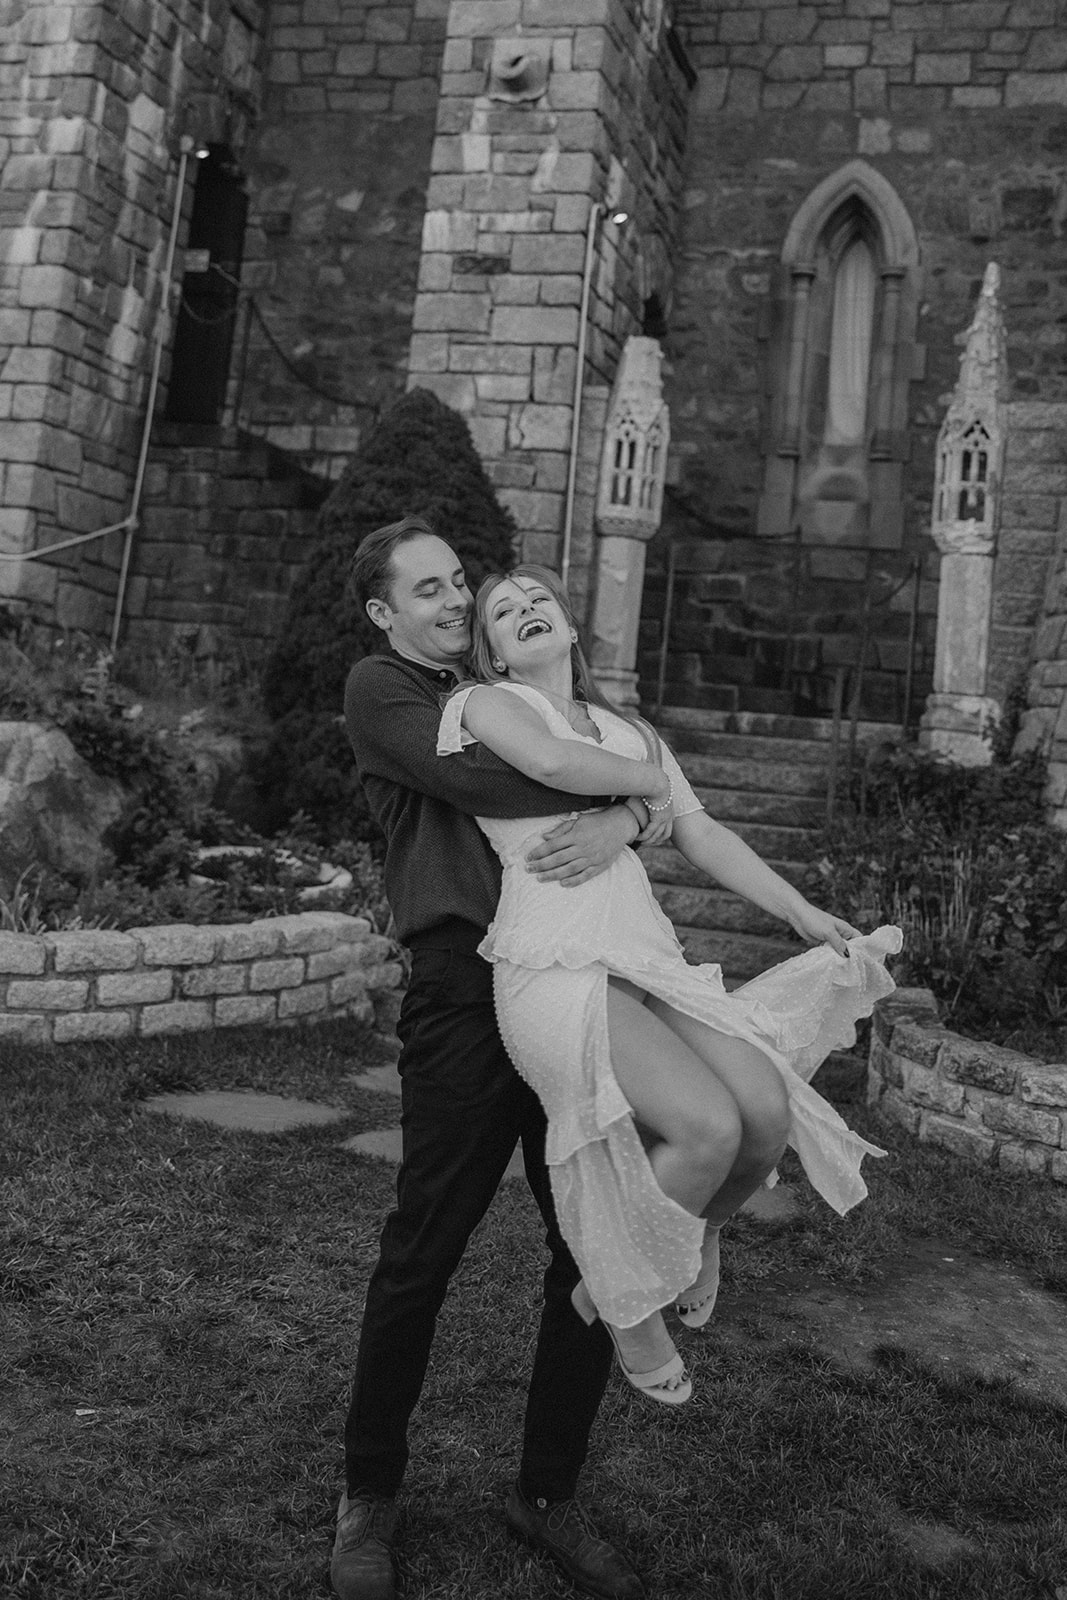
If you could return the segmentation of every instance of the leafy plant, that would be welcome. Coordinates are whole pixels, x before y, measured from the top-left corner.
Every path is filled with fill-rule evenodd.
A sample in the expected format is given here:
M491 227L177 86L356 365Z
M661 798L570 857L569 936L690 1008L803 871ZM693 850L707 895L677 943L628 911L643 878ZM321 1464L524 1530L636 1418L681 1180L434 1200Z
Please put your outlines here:
M347 573L355 550L367 534L410 513L423 516L460 554L473 585L490 569L508 566L513 558L514 522L498 502L462 418L426 390L412 390L387 411L321 508L316 545L294 589L285 628L264 677L264 701L276 724L259 776L275 807L277 826L299 809L309 817L320 838L370 834L371 828L341 719L345 680L354 661L380 647L379 635L347 590Z
M979 1036L1009 1041L1025 1030L1029 1043L1061 1055L1067 979L1067 835L1044 822L1041 798L1045 780L1044 764L1037 755L1003 756L985 768L966 768L919 750L905 748L880 756L854 784L851 808L831 831L819 870L825 895L843 915L862 925L895 921L904 931L904 950L897 967L897 980L927 985L938 998L947 1021Z

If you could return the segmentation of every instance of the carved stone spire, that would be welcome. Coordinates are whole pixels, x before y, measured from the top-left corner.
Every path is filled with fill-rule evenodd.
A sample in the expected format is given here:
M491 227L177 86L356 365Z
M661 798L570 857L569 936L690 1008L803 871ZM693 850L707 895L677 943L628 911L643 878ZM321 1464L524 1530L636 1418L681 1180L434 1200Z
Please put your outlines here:
M942 552L990 553L994 545L1004 439L1002 407L1007 390L1006 338L999 300L999 268L992 262L987 266L975 314L966 336L958 382L939 433L931 535Z

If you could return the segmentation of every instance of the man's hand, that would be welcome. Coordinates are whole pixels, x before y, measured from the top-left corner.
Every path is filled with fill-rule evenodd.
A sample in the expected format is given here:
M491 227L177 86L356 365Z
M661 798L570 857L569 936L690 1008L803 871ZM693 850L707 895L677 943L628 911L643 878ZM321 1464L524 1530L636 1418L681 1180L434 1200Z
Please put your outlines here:
M859 936L859 931L843 920L806 902L788 919L796 932L811 943L828 943L840 955L848 955L845 940Z
M588 812L559 824L526 856L527 868L541 881L557 881L564 887L575 887L596 876L607 868L636 836L638 825L633 813L623 805L616 805L602 811Z

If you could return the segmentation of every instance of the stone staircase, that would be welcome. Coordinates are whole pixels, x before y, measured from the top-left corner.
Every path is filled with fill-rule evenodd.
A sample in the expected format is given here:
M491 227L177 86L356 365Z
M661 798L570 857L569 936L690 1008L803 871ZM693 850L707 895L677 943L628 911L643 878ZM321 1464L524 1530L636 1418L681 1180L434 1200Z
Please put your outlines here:
M663 707L655 719L657 729L673 751L710 814L734 830L764 859L790 881L799 883L816 858L819 836L825 821L833 726L830 720L751 712L725 712ZM643 851L643 858L661 907L674 924L691 962L719 961L730 984L745 980L798 952L803 945L785 925L734 893L714 887L671 846ZM900 739L902 729L892 724L860 722L856 740L861 747ZM841 760L849 732L843 726Z

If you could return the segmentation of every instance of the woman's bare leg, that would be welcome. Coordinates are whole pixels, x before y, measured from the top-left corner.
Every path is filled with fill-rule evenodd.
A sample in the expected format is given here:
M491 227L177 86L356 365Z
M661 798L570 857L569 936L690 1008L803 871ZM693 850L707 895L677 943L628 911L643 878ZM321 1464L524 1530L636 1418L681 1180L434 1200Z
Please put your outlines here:
M734 1163L703 1208L703 1214L712 1225L720 1225L748 1198L776 1166L784 1151L790 1118L788 1099L782 1077L763 1052L749 1042L724 1034L652 997L645 1002L648 1010L689 1047L728 1094L740 1119L741 1135Z
M658 1185L669 1198L696 1216L703 1215L709 1203L729 1181L737 1162L744 1128L732 1090L682 1035L634 996L632 989L611 981L608 986L607 1013L612 1064L615 1076L639 1123L654 1136L649 1157Z

